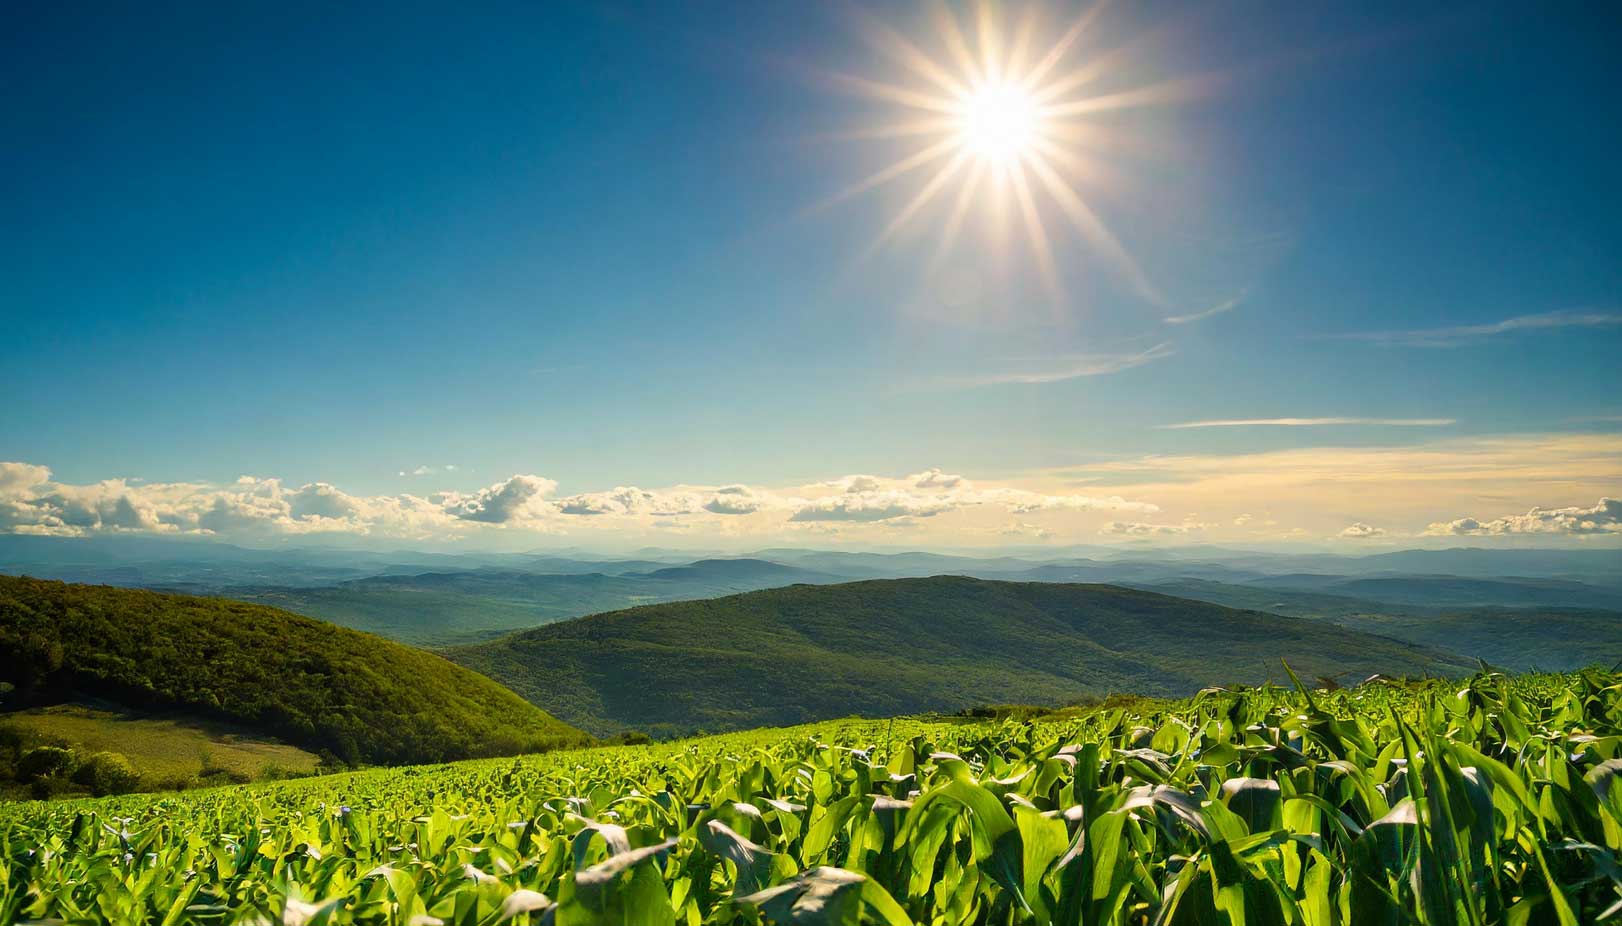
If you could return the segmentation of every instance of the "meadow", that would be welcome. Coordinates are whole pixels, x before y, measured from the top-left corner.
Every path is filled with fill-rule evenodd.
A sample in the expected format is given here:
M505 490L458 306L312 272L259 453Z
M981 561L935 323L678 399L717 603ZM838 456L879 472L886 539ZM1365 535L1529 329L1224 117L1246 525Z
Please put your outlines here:
M70 744L79 754L118 753L140 772L140 790L167 790L188 786L192 781L243 782L261 778L313 774L319 767L319 756L296 747L259 737L244 729L182 717L134 714L97 705L66 703L0 714L0 737L9 733L27 744L47 743ZM10 758L0 746L0 762Z
M620 746L158 795L8 805L0 809L0 920L318 924L675 923L1195 923L1199 924L1598 923L1622 913L1622 786L1622 675L1592 672L1514 677L1483 673L1463 682L1378 683L1334 691L1272 688L1209 690L1185 702L1138 702L1034 721L850 720L641 746Z

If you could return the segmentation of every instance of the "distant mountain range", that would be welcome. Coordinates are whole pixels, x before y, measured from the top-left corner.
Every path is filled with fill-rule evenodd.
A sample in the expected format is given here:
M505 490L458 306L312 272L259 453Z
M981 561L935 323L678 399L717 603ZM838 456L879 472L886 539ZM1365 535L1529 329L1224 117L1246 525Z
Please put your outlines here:
M701 599L793 584L827 584L864 579L956 575L1007 581L1122 584L1220 603L1309 617L1372 613L1389 617L1500 608L1579 609L1622 612L1622 550L1412 550L1358 557L1259 553L1206 546L1155 551L1073 548L1082 557L1023 550L1017 555L959 556L928 552L876 553L775 548L747 557L711 557L694 561L672 550L646 549L616 560L575 551L564 554L379 552L321 548L260 550L149 537L78 539L0 536L0 572L221 596L267 604L420 645L443 646L471 643L544 623L645 604Z
M1470 660L1325 622L1302 620L1109 586L997 582L955 576L780 588L708 600L652 605L556 623L447 652L448 657L494 678L568 722L602 735L631 727L662 734L786 724L849 714L882 716L1012 702L1054 704L1116 692L1181 696L1212 684L1286 681L1282 659L1308 679L1324 676L1358 681L1375 672L1398 675L1455 673L1475 665Z
M642 604L722 596L738 592L798 583L828 584L844 578L758 560L705 560L687 565L614 575L593 572L581 574L546 574L494 569L408 575L383 575L318 587L232 586L211 590L230 597L267 604L415 644L436 646L470 642L543 623Z

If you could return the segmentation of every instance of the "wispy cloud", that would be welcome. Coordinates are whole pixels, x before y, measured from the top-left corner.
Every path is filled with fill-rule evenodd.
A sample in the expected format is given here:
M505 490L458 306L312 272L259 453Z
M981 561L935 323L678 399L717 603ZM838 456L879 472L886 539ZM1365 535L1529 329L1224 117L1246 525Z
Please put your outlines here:
M1514 332L1567 328L1596 328L1622 325L1622 313L1561 311L1548 313L1519 316L1492 323L1451 327L1343 333L1323 335L1322 339L1362 341L1390 346L1425 347L1451 347Z
M1203 311L1195 313L1168 317L1164 319L1165 323L1171 325L1183 325L1203 320L1232 310L1242 303L1244 298L1241 294Z
M1374 426L1418 427L1436 427L1447 426L1457 423L1455 418L1415 418L1409 419L1391 418L1323 417L1314 418L1219 419L1187 422L1157 426L1161 429L1182 429L1248 427Z
M1169 342L1163 342L1140 352L1132 353L1093 353L1072 355L1044 368L1005 372L959 381L958 385L980 386L1006 384L1044 384L1080 378L1112 374L1170 357L1176 353Z
M446 464L440 467L436 467L431 465L420 465L411 470L402 470L398 472L398 476L424 476L431 475L442 472L445 473L452 473L457 471L458 467L454 464Z

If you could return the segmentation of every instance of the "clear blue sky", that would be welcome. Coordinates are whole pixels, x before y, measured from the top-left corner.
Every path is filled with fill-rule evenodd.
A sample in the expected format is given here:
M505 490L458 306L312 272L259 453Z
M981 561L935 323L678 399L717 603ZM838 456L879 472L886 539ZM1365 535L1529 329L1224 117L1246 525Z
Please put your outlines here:
M1145 455L1226 455L1315 446L1393 446L1518 434L1615 433L1622 410L1622 199L1616 166L1622 131L1611 97L1622 84L1622 15L1613 4L1151 3L1108 9L1086 34L1070 66L1118 49L1110 79L1123 88L1185 78L1201 88L1188 98L1100 117L1126 144L1097 155L1104 174L1089 200L1165 296L1157 305L1114 278L1048 200L1042 203L1065 295L980 272L975 253L923 273L945 210L930 211L877 253L862 255L925 174L819 209L812 207L903 154L905 145L828 137L895 111L842 91L829 71L901 81L901 69L861 40L860 18L834 3L483 4L477 13L413 4L14 5L0 47L0 296L1 458L46 466L64 484L116 477L223 484L245 473L375 495L420 489L399 471L454 462L436 488L470 491L517 473L543 473L568 493L621 485L797 484L849 473L909 474L930 465L996 479ZM1450 419L1454 424L1162 427L1197 421L1280 418ZM868 6L877 18L934 49L935 34L909 4ZM1054 374L1158 349L1147 361L1112 372L1057 379ZM1059 33L1081 7L1047 4L1042 28ZM1231 304L1186 325L1162 321Z

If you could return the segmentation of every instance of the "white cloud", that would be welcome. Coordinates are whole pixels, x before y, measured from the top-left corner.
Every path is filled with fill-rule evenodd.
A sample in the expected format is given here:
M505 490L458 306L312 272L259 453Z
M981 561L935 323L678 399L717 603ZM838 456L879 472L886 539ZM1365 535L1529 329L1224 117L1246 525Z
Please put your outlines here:
M1592 535L1622 534L1622 500L1605 497L1592 507L1532 508L1527 514L1507 516L1485 521L1469 517L1451 521L1430 524L1425 533L1431 535L1455 535L1496 536L1518 534Z
M945 474L938 468L932 468L923 472L907 476L906 481L912 483L914 487L922 489L964 489L971 488L972 484L961 475Z
M1164 319L1165 323L1171 325L1183 325L1203 320L1230 311L1240 305L1244 299L1241 295L1220 303L1206 310L1190 314L1168 317Z
M1596 328L1622 325L1622 313L1562 311L1519 316L1496 322L1473 325L1438 328L1360 332L1326 335L1326 339L1364 341L1392 346L1427 347L1451 347L1509 333L1564 328Z
M539 520L550 511L543 499L557 489L556 481L533 475L515 475L502 482L494 484L471 495L448 493L443 496L445 510L455 517L470 521L497 524Z
M1036 539L1048 539L1054 536L1053 531L1040 525L1023 522L1014 522L1001 529L1000 535L1014 537L1024 537Z
M1126 511L1153 514L1160 510L1158 506L1151 503L1125 500L1119 496L1099 497L1073 494L1053 495L1017 489L993 488L975 493L980 501L1004 504L1011 513L1024 514L1041 511L1067 510L1074 511L1093 511L1097 510Z
M636 533L676 519L724 537L758 536L818 523L844 523L855 530L922 526L923 521L953 512L963 518L948 529L993 536L1007 522L998 515L1041 515L1028 525L1031 537L1053 530L1056 521L1099 511L1157 512L1157 505L1119 497L1045 493L1006 485L979 485L965 476L933 467L897 477L857 474L796 487L776 488L738 484L647 489L629 485L557 497L557 482L538 475L520 473L472 492L448 491L429 494L356 495L324 481L288 487L278 479L246 475L231 483L139 483L118 479L83 485L51 482L47 468L18 463L0 467L0 532L75 535L125 531L208 534L249 539L320 533L420 539L458 539L492 528L549 532L572 530Z
M1139 522L1131 522L1109 521L1104 524L1098 533L1106 535L1145 536L1167 536L1186 535L1203 530L1206 525L1196 523L1174 524L1158 524Z
M1363 539L1379 537L1387 534L1384 529L1366 524L1361 522L1357 522L1347 527L1340 532L1339 537L1354 539Z
M1161 430L1240 427L1303 427L1356 425L1410 427L1433 427L1448 426L1456 423L1456 419L1448 418L1368 418L1346 417L1323 417L1317 418L1218 419L1188 422L1157 426Z
M790 521L841 521L872 522L905 517L931 517L956 507L953 500L944 496L932 497L921 497L898 491L890 490L846 494L807 501L791 515Z
M0 462L0 496L22 492L43 484L49 481L51 473L48 467L19 462Z
M304 486L288 495L289 515L295 519L312 518L344 519L354 517L361 512L362 506L359 500L326 483L315 483Z
M1130 369L1173 356L1176 352L1167 341L1136 353L1095 353L1079 354L1061 358L1055 363L1036 368L998 373L959 381L955 385L966 386L981 386L1011 384L1043 384L1110 374Z
M760 510L766 502L747 486L736 484L716 488L714 496L702 506L709 512L726 515L740 515L751 514Z
M557 510L564 515L586 516L647 514L658 518L696 513L704 506L699 496L686 492L655 492L633 487L617 487L611 491L579 494L559 499L556 504Z

